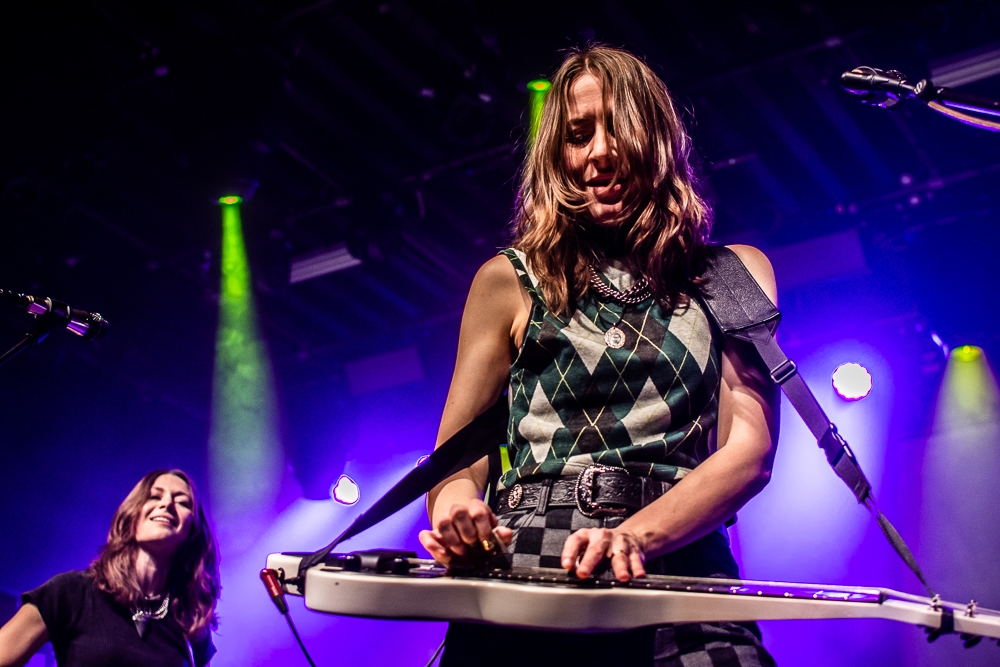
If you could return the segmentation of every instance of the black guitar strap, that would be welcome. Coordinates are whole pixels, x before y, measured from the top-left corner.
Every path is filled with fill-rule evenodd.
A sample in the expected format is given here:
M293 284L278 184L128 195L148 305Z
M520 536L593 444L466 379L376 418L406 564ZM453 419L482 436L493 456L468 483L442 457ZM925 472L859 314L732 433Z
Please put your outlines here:
M772 378L781 388L814 436L834 471L852 491L855 496L873 515L892 546L933 597L934 593L902 537L877 507L871 488L853 452L826 415L811 391L797 371L796 365L788 358L777 344L774 333L780 319L780 313L733 251L721 246L713 246L709 248L708 265L700 291L701 301L712 319L724 334L753 344L768 368Z
M506 395L501 395L496 403L433 451L426 460L412 470L362 514L339 536L324 548L305 557L300 562L298 573L299 586L303 591L305 587L305 574L308 569L322 562L337 545L385 519L428 492L442 480L467 467L498 449L499 445L506 441L509 410Z

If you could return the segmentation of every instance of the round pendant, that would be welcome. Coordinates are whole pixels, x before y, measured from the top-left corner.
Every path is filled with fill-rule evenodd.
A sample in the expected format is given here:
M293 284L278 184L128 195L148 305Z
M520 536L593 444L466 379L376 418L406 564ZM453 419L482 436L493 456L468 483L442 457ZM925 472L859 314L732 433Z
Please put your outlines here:
M625 333L616 326L613 326L604 333L604 338L607 346L614 349L619 349L623 347L626 340Z

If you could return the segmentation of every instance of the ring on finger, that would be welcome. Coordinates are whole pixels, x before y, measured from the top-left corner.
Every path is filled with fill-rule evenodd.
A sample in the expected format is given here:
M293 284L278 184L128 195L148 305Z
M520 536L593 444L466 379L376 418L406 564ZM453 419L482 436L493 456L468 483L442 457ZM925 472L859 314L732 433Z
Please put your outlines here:
M484 550L488 552L495 551L496 545L492 540L488 539L481 539L481 544Z
M626 548L618 548L613 550L612 551L610 557L613 558L619 554L624 555L628 555L630 549Z

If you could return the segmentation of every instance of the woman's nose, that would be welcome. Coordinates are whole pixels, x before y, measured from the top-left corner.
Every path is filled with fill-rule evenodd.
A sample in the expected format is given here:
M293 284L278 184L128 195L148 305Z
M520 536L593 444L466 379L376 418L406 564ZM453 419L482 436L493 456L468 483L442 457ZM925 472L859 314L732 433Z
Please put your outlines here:
M612 139L603 127L598 127L595 131L590 158L597 163L607 163L612 159L613 155Z

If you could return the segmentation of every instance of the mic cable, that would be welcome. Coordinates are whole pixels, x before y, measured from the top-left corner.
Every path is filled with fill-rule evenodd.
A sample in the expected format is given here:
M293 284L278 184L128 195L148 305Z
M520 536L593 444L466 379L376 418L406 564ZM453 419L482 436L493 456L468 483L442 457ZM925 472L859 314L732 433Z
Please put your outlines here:
M260 571L260 577L270 598L280 612L285 618L299 646L311 667L316 667L301 638L294 624L290 615L287 603L284 597L284 592L281 587L278 570L270 568L265 568Z

